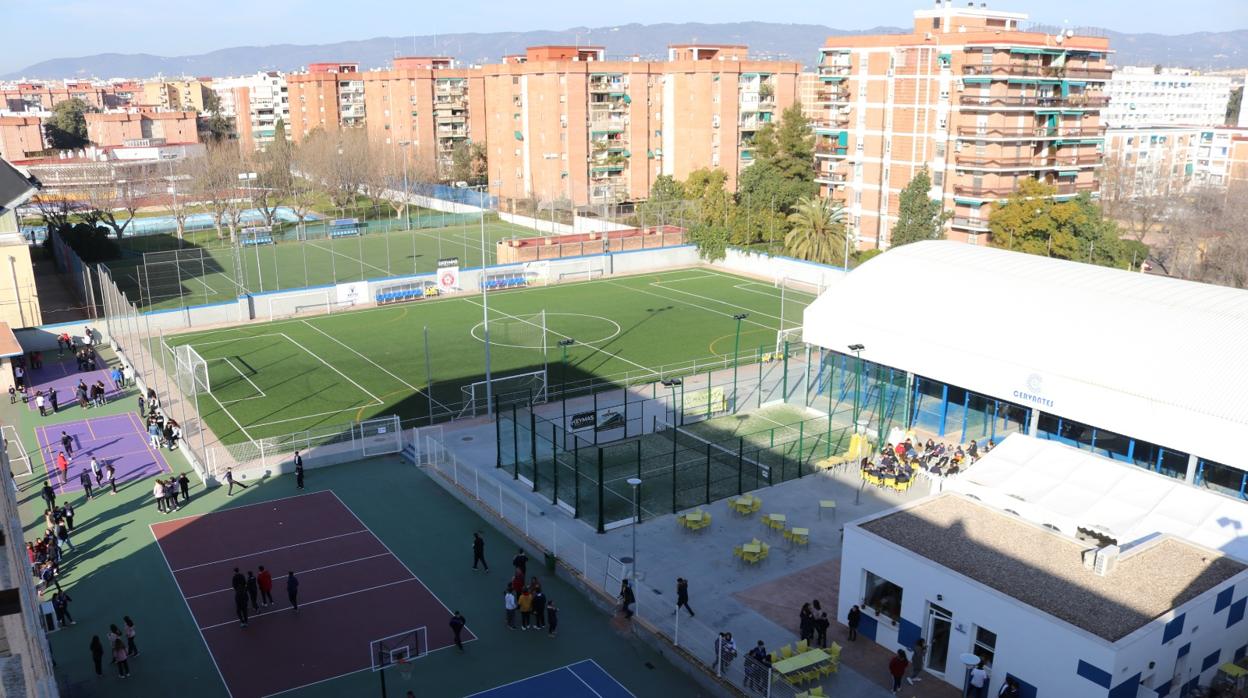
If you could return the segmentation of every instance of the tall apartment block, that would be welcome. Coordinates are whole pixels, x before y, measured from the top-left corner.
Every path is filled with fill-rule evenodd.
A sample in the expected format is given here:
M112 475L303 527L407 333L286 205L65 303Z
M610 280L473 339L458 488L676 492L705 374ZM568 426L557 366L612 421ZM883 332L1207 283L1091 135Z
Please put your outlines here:
M336 62L310 63L305 73L287 74L286 79L287 83L291 133L293 139L300 140L317 127L329 130L335 130L342 126L363 126L365 113L364 98L364 83L357 63Z
M73 99L80 99L90 107L101 110L124 108L137 103L142 94L142 86L129 81L92 82L88 81L66 81L62 82L22 82L0 85L0 112L22 114L50 112L56 103Z
M548 46L530 47L523 56L509 56L501 65L485 66L486 136L491 182L496 182L503 198L533 198L546 201L570 200L576 207L645 199L656 177L667 174L681 180L697 169L707 167L726 170L730 188L754 158L753 139L758 130L796 100L798 63L750 60L745 45L671 45L666 61L606 60L603 47Z
M223 115L233 120L241 147L247 152L265 148L273 139L277 120L283 120L289 139L290 119L287 84L285 77L279 72L262 71L253 75L217 79L212 82L211 87L218 97Z
M143 83L138 106L151 111L192 111L201 113L205 111L205 97L210 91L211 78L188 78L177 80L157 80Z
M1218 126L1223 124L1232 86L1232 79L1228 76L1206 76L1190 70L1168 69L1157 70L1151 67L1128 67L1116 68L1106 88L1110 101L1102 115L1103 121L1109 128L1170 125L1193 126Z
M1103 88L1111 73L1105 64L1110 49L1106 38L1022 31L1023 14L995 10L982 6L955 7L947 0L930 9L916 11L911 34L833 37L826 41L818 70L822 116L816 128L816 175L824 193L844 203L859 248L886 248L898 210L898 194L922 166L930 169L933 185L930 194L953 213L947 237L976 244L986 242L991 204L1008 196L1024 179L1035 178L1056 186L1058 197L1067 198L1083 192L1097 193L1103 136L1100 113L1108 101Z

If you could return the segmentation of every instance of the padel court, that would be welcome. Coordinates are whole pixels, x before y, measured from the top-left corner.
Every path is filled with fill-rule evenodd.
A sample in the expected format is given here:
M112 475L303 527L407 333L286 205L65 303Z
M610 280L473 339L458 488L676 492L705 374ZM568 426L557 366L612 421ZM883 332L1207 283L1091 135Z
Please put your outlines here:
M557 696L561 698L634 698L633 694L622 685L593 660L585 660L472 695L468 698L543 698Z
M239 698L267 696L377 667L378 648L386 649L387 660L396 647L410 646L403 656L417 657L454 644L448 624L450 611L333 492L320 492L247 505L151 525L151 530L230 695ZM239 627L230 581L234 569L258 571L262 564L273 576L273 603L252 613L247 628ZM287 571L293 571L299 580L297 613L287 597ZM462 639L470 641L476 637L466 628Z

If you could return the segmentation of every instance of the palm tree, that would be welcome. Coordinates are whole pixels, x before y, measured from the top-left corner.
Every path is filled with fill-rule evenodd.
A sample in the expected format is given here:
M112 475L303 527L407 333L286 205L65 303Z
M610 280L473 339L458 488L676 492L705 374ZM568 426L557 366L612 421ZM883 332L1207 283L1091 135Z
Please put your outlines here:
M846 240L846 232L844 224L844 209L842 204L817 197L803 197L797 204L794 211L786 218L792 226L784 241L786 253L797 258L824 264L835 264L841 257Z

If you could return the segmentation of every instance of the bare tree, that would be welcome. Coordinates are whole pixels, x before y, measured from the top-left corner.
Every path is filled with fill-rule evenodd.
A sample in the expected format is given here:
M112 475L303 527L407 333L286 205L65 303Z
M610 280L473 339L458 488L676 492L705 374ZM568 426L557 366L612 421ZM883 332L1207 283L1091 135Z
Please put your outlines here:
M32 202L37 208L50 230L61 227L67 224L70 216L74 213L75 209L69 192L54 194L41 193L33 198Z
M225 239L225 226L230 217L230 210L239 196L238 175L244 168L240 152L236 145L228 143L210 143L198 169L194 172L191 187L197 199L205 205L212 216L218 239ZM229 226L230 240L234 241L234 226Z
M1248 198L1241 192L1204 191L1199 193L1202 216L1209 232L1201 259L1196 269L1195 278L1200 281L1239 288L1248 288Z
M272 226L275 222L276 212L282 201L289 196L294 177L292 173L292 150L290 144L284 141L274 141L266 150L252 152L245 157L246 167L257 175L256 180L248 191L252 206L259 211L266 225Z
M170 195L169 204L169 210L176 223L176 235L179 240L184 239L186 221L193 212L195 174L203 164L200 158L189 158L168 162L166 191Z
M334 133L322 131L311 132L301 145L299 162L301 172L318 188L326 193L335 207L346 208L353 204L368 176L369 162L369 151L367 135L363 129L348 129Z
M95 216L111 230L118 239L122 238L140 207L148 185L147 181L132 181L126 178L118 178L110 181L100 181L83 187L84 202Z

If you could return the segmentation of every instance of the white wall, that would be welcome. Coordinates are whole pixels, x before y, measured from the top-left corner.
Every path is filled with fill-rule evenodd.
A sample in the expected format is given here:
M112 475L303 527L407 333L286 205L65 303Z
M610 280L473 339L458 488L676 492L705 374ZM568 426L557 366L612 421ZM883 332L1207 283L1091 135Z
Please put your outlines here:
M789 278L816 285L825 288L846 275L845 271L837 267L831 267L786 257L772 256L734 248L728 248L725 259L715 262L712 266L727 270L775 280Z
M573 234L578 231L572 226L545 219L504 212L499 212L499 217L502 221L529 228L539 232L561 235Z

